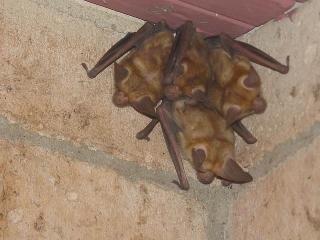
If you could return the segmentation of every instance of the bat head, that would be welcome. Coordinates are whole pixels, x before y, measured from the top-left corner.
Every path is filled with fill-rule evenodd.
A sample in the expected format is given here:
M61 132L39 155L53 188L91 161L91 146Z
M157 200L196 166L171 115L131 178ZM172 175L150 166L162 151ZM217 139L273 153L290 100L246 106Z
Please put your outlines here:
M228 125L230 125L236 121L254 113L262 113L266 108L266 102L261 95L261 82L259 76L246 57L236 54L231 57L228 53L221 49L213 49L211 55L211 59L212 69L215 76L215 80L209 88L209 103L214 107L225 117Z

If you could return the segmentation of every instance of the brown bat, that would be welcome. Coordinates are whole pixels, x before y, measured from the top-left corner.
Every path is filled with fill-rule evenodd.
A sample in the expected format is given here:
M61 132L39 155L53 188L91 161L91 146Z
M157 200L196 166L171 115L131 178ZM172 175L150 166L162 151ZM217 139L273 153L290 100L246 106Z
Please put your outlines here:
M234 99L225 97L227 91L245 88L255 88L256 81L255 76L252 72L249 60L273 68L279 67L265 54L249 45L236 41L220 35L218 41L214 38L203 39L203 36L196 32L192 22L188 21L177 30L176 34L163 22L155 23L146 23L137 32L128 34L110 49L106 53L90 71L85 64L81 64L86 70L89 77L93 78L111 64L114 63L114 70L115 92L113 98L114 104L119 107L131 106L140 113L151 118L151 122L141 131L137 135L137 139L146 139L155 126L160 122L164 137L178 176L180 189L189 189L189 184L183 166L181 149L191 159L200 181L204 183L209 183L216 177L232 182L241 183L251 181L251 176L245 172L241 168L234 160L234 137L232 129L236 132L249 144L257 141L240 121L240 116L236 116L235 121L225 121L223 117L230 118L230 110L234 112L234 104L229 108L226 115L223 114L223 106ZM218 81L211 80L233 69L232 65L239 67L246 57L250 66L246 71L254 77L247 80L245 86L231 88L227 85L217 85ZM217 57L216 47L222 49L230 55L230 59ZM260 93L260 84L258 89L253 101L257 100ZM126 53L129 53L118 63L114 62ZM231 59L238 59L239 55L240 64L234 64ZM219 71L217 66L232 66ZM219 87L216 93L213 87L214 83ZM217 64L216 61L224 61L228 63ZM258 106L256 110L264 107ZM232 128L227 127L230 123ZM209 130L210 134L205 132ZM218 93L219 97L215 97Z
M162 103L157 109L157 113L155 110L156 105L163 96L163 80L164 68L172 48L173 42L173 34L165 23L161 22L156 24L147 23L135 33L130 33L113 46L98 62L89 72L86 64L82 64L90 78L93 78L111 64L114 63L114 78L116 89L113 97L113 101L116 106L121 107L130 105L142 114L153 119L147 127L137 134L137 139L146 139L155 126L160 121L164 136L178 176L180 189L186 189L190 188L185 174L181 156L177 143L174 139L174 134L170 129L170 119L166 118L166 114L162 112ZM119 64L114 62L129 51L131 51Z
M175 124L178 126L172 126L180 131L175 131L179 144L187 158L192 160L192 163L197 172L197 176L200 182L207 184L211 183L215 177L235 183L244 183L252 181L252 177L248 173L243 171L241 167L235 162L234 149L235 145L234 140L235 140L232 128L228 127L225 121L217 111L211 110L200 104L196 105L191 105L183 103L186 100L179 100L172 103L171 114Z
M163 70L168 58L173 42L173 35L165 23L161 22L155 25L147 23L140 29L136 33L132 33L121 40L108 51L91 71L88 71L88 76L95 77L100 71L114 62L114 78L116 91L113 96L113 103L119 107L131 106L140 113L152 118L156 117L154 108L162 97L163 93L163 86L161 82L163 75ZM131 53L127 54L120 63L116 63L115 61L131 49ZM86 69L88 68L83 64Z
M197 33L191 21L188 21L180 27L177 31L175 39L165 71L164 75L163 84L166 86L165 91L165 96L170 100L175 100L181 97L183 98L188 97L188 103L193 103L204 100L211 77L211 71L208 59L209 58L208 51L208 45L201 34Z
M210 37L205 40L211 45L210 52L210 61L212 68L214 79L209 87L208 94L208 105L218 110L225 118L228 125L232 124L241 119L253 113L262 113L266 108L266 102L263 98L261 92L261 81L259 76L251 64L250 61L261 65L284 74L288 72L289 57L287 57L287 66L283 65L262 51L248 44L234 40L226 34L221 34L218 36Z

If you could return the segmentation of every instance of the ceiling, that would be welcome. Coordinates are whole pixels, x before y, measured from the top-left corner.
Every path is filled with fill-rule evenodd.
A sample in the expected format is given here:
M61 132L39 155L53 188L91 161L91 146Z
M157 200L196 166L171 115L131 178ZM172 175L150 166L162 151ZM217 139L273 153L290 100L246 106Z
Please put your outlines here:
M251 30L256 27L270 20L280 18L288 10L293 7L296 2L302 2L306 0L215 0L130 0L89 0L87 1L139 18L148 21L156 22L165 19L170 26L175 27L179 26L186 20L192 20L197 27L198 31L203 32L208 35L214 35L223 32L227 33L232 36L236 37Z

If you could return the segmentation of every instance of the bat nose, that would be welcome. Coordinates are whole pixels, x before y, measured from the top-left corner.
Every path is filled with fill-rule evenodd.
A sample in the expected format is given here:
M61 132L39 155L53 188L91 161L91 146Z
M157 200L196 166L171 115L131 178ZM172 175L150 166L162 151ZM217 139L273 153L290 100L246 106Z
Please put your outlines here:
M261 97L259 97L255 99L253 103L253 109L256 114L259 114L264 112L267 106L267 104L265 100Z

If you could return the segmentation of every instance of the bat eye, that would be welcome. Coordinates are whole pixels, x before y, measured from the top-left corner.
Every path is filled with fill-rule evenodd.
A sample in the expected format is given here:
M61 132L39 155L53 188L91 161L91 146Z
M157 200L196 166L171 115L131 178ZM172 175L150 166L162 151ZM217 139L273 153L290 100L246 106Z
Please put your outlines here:
M124 80L128 75L129 74L128 70L124 67L120 65L115 62L114 65L114 76L115 82L120 82Z
M262 98L261 97L257 97L254 101L253 103L253 107L252 107L255 113L258 114L263 113L265 110L267 106L267 105L266 101Z
M113 96L113 103L118 107L123 107L127 106L129 101L128 97L124 92L120 91L116 91Z

